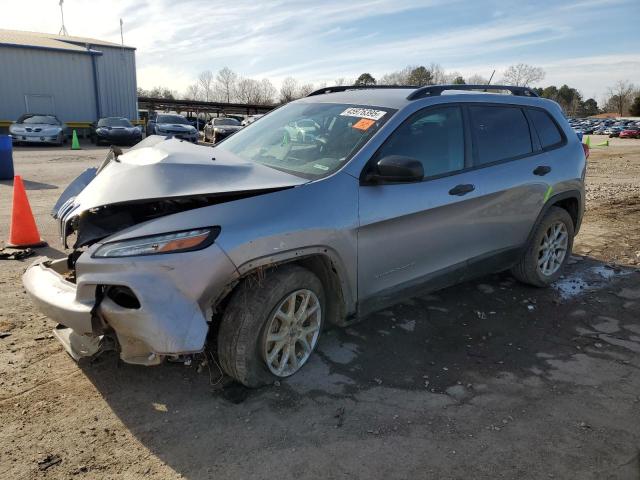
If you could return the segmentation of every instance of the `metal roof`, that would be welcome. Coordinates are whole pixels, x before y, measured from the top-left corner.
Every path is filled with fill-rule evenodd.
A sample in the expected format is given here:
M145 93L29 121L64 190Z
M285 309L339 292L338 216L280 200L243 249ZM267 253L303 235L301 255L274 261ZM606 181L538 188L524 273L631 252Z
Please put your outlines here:
M6 30L0 29L0 46L4 45L28 48L35 48L61 50L73 52L87 52L86 45L122 48L134 50L136 48L129 46L123 46L119 44L90 38L60 35L44 33L13 30Z

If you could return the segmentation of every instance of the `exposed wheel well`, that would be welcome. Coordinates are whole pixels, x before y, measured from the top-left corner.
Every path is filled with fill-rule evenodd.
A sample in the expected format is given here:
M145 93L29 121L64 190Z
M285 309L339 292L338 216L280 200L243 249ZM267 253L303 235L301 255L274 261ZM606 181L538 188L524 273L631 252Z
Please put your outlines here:
M553 203L553 205L562 208L568 212L573 222L574 229L578 229L579 213L579 206L578 199L574 197L569 197L567 198L561 199Z
M221 314L224 310L232 293L238 288L239 283L247 279L253 279L258 283L273 270L285 264L296 264L314 273L319 279L323 286L327 303L325 321L334 325L339 325L344 323L348 314L346 302L343 293L343 288L339 274L328 255L316 254L302 257L294 258L266 266L260 266L246 273L239 279L229 285L225 291L214 304L214 317Z

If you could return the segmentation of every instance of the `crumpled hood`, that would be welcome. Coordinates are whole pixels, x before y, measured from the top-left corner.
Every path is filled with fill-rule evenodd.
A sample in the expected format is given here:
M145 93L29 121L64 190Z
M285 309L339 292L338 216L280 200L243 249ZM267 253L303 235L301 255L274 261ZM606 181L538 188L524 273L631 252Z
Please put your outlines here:
M194 145L188 142L151 135L126 153L116 157L114 149L98 169L88 169L67 187L54 207L53 216L58 219L63 246L67 248L67 237L75 231L77 238L74 248L90 244L128 227L154 218L244 197L264 194L303 184L309 181L256 163L244 161L218 148Z
M111 160L75 199L74 204L81 206L81 210L74 213L106 205L139 201L221 193L271 189L295 186L309 181L256 163L242 161L221 150L205 146L200 146L174 139L165 140L159 136L149 136L128 152L119 156L117 161Z

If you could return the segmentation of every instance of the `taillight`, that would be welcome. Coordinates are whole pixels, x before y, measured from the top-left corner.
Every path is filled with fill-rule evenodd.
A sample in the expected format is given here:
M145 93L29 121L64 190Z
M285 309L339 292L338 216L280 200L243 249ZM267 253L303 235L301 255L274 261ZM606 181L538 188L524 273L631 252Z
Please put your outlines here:
M585 159L588 159L590 154L590 149L588 145L584 143L582 143L583 151L584 149Z

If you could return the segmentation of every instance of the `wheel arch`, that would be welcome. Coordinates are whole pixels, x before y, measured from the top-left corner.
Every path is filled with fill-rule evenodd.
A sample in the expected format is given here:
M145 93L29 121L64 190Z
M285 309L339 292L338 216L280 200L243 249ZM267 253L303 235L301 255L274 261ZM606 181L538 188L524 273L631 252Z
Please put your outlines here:
M214 303L214 311L223 310L225 303L243 279L253 276L263 278L268 272L277 268L282 265L295 264L307 269L316 275L322 283L325 291L327 315L324 319L331 324L338 325L346 325L348 317L355 312L356 299L354 290L349 282L346 268L334 250L328 247L319 246L282 252L274 255L253 259L237 267L239 276L227 285Z
M584 203L583 196L579 190L570 190L551 196L543 206L531 229L525 245L528 245L542 219L549 210L550 208L555 206L562 208L568 212L573 221L575 235L579 231L582 219L582 215L584 210Z

